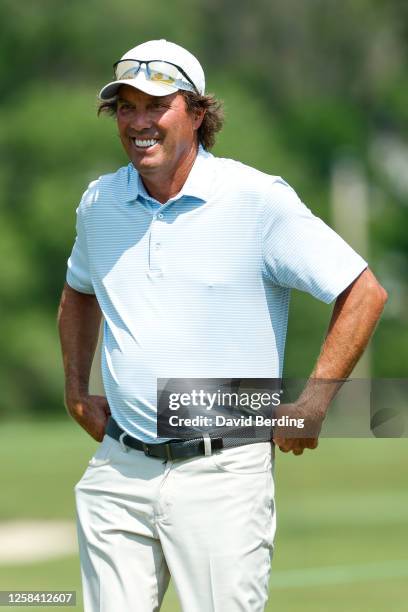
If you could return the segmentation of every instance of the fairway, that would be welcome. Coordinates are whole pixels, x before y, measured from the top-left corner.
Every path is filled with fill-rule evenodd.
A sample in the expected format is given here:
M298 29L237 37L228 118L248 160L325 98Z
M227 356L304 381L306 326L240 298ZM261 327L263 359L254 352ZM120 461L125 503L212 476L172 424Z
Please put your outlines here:
M395 612L406 610L408 574L408 535L406 471L408 440L326 440L321 441L318 449L301 457L288 456L278 452L275 470L278 525L268 611L295 612L301 611L381 612L388 610ZM74 520L73 486L78 481L95 446L78 427L68 421L58 423L2 425L0 432L1 488L0 521L23 519ZM82 610L78 557L70 556L22 565L0 565L0 590L76 590L79 603L74 610ZM180 609L172 586L166 596L162 612L175 612Z

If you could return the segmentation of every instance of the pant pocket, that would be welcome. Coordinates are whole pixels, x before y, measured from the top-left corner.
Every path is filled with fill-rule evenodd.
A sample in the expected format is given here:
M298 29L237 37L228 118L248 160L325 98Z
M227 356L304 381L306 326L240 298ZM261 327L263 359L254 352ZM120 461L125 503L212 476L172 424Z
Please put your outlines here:
M212 455L213 461L218 470L231 473L244 474L252 474L263 473L272 469L272 451L270 442L257 443L244 445L229 449L225 449L215 453Z
M114 439L109 436L105 434L105 435L102 441L99 445L95 453L92 457L89 462L89 467L98 467L106 465L110 462L111 458L111 453L114 443Z

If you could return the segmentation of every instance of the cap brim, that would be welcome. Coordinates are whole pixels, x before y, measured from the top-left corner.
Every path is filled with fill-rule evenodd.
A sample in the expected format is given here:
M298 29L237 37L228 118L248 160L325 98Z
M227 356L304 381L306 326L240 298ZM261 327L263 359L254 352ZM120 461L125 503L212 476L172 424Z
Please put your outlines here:
M113 98L117 95L119 88L123 85L128 85L145 93L154 96L163 96L171 94L179 90L177 87L169 84L156 82L147 79L144 73L140 71L135 78L124 80L118 80L109 83L102 88L99 94L99 98L102 100L108 100Z

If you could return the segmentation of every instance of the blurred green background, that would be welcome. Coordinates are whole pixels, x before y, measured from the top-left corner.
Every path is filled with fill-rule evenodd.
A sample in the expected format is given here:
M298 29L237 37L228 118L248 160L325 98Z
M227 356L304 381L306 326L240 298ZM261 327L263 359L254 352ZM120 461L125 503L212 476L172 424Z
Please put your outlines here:
M73 518L72 486L83 471L94 444L67 419L62 400L63 379L55 324L56 310L75 231L75 209L89 181L126 163L112 119L96 117L96 93L111 77L111 65L130 47L146 39L163 37L186 46L200 58L207 74L207 89L225 101L227 121L213 153L234 158L285 178L313 211L337 229L366 258L389 294L389 302L359 375L395 378L407 378L408 364L408 203L408 4L401 0L309 0L241 1L189 0L159 1L102 0L20 3L4 0L0 5L0 148L1 265L0 270L0 439L1 483L0 520ZM408 573L401 564L406 555L406 440L322 441L318 451L299 458L279 455L277 466L279 524L270 609L302 610L406 610L403 588ZM330 308L301 293L293 293L286 356L285 376L307 376L312 368L330 316ZM10 567L0 564L0 588L79 588L78 559L70 557L37 564ZM342 579L330 567L362 564L367 570L347 570ZM165 612L178 609L172 594Z

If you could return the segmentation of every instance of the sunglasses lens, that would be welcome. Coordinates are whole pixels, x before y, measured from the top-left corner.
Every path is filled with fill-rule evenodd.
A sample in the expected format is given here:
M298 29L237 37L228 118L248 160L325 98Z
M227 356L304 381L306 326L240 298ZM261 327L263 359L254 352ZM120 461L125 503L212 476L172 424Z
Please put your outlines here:
M117 80L130 79L135 78L140 68L140 62L136 60L124 60L118 62L115 68L115 76Z
M194 88L184 77L176 66L164 61L142 61L130 59L128 60L120 60L115 66L115 80L124 80L136 78L139 72L143 72L146 78L154 82L169 85L176 85L179 89L194 90Z
M178 69L174 66L165 62L153 61L149 63L149 72L150 80L161 83L173 85L179 77L179 73Z

